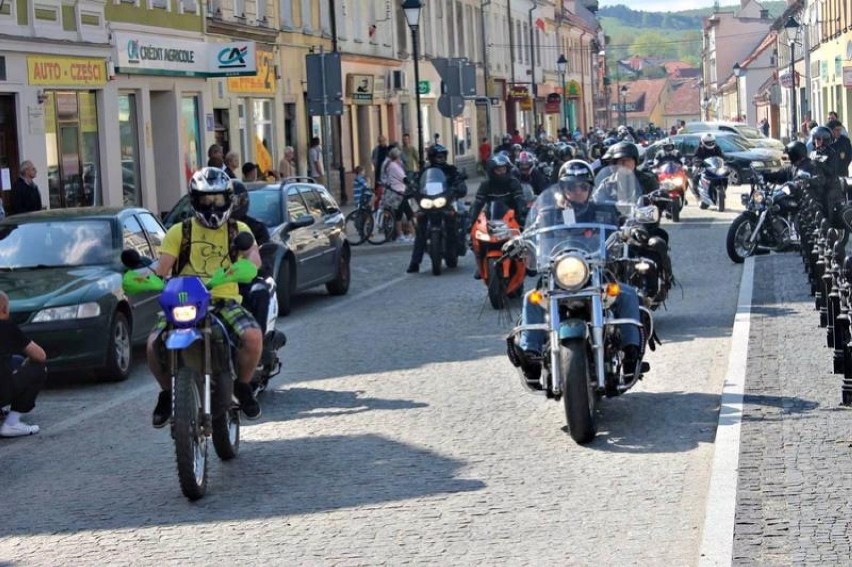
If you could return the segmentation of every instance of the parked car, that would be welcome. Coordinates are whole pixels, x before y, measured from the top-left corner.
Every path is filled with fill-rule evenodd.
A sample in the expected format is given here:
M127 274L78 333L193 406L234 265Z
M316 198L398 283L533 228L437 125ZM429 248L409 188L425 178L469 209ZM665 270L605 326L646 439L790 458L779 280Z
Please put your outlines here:
M25 334L45 349L50 370L92 371L102 378L117 381L126 379L129 374L133 344L144 342L155 321L159 308L155 293L128 298L122 290L121 279L125 270L120 261L120 252L131 247L146 256L156 258L166 230L154 214L144 208L90 208L54 209L12 216L0 222L0 288L10 296L11 320L20 325Z
M719 121L712 121L708 122L691 122L686 124L682 133L692 133L708 131L717 131L732 132L738 134L749 141L754 146L759 147L777 149L783 151L785 145L779 140L765 136L758 128L744 123Z
M288 178L277 184L262 182L246 183L250 196L249 215L263 222L269 229L272 242L260 248L264 265L277 282L279 315L288 315L292 308L293 294L324 284L330 295L343 295L349 291L351 247L346 237L344 217L337 203L325 187L315 183L309 178ZM186 194L164 217L164 224L168 227L192 216L189 199Z
M754 147L737 134L720 131L714 133L717 143L722 150L731 169L729 183L734 186L748 180L751 166L759 172L779 170L785 163L782 152L776 149ZM680 134L668 137L674 142L675 146L687 160L688 165L700 142L701 133L693 134ZM646 157L647 164L651 162L656 154L661 149L662 143L657 142L647 148Z

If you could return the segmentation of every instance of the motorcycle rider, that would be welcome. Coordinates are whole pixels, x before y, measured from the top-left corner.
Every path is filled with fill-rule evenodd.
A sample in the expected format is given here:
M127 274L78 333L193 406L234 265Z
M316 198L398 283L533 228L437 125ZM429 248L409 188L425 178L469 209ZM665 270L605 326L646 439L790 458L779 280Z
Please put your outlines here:
M635 175L643 194L647 194L659 188L659 183L655 174L638 169L639 158L638 147L632 142L619 142L609 147L602 160L610 167L602 180L601 175L607 168L602 169L597 175L596 188L598 188L603 180L617 174L626 175Z
M265 283L265 278L268 274L265 265L259 268L257 276L253 282L239 285L240 293L243 299L242 305L251 312L261 329L262 333L266 334L266 330L270 297L270 292ZM264 223L248 215L250 197L245 184L237 180L233 180L234 194L234 203L232 208L231 217L246 224L250 229L255 239L256 245L261 246L271 240L268 229ZM255 285L258 281L261 285Z
M787 144L784 151L790 161L790 165L774 172L768 171L762 173L764 180L771 183L784 183L795 180L797 175L800 171L809 174L810 178L803 184L802 189L809 192L821 203L824 210L830 211L826 197L828 181L825 175L824 166L810 159L806 144L800 141L795 141Z
M622 142L626 142L635 143L635 138L628 129L627 126L621 125L617 129L617 136L618 140Z
M535 195L539 195L549 184L549 182L538 168L536 159L532 153L528 151L522 151L518 157L516 164L516 169L513 173L522 184L526 183L530 185Z
M652 164L652 168L656 168L667 162L672 162L681 165L685 165L685 161L680 152L676 149L672 140L667 138L661 143L661 151L656 154Z
M172 275L196 275L208 279L217 268L229 266L240 255L260 268L261 260L256 242L248 251L236 251L234 240L239 232L251 232L245 223L230 218L233 204L233 182L221 168L204 167L192 175L188 189L193 217L170 228L162 242L156 274L163 278ZM260 417L261 409L252 392L250 382L261 355L263 336L256 320L240 303L239 287L235 283L218 286L212 289L211 310L216 313L239 343L237 360L238 380L234 386L234 393L246 418L253 420ZM172 409L171 376L167 375L164 366L164 355L161 335L166 326L165 316L161 313L148 338L147 345L147 361L151 371L161 388L152 419L154 428L162 428L168 423Z
M526 205L521 184L510 172L511 162L507 157L501 154L496 154L489 159L486 166L487 178L478 188L470 211L469 224L466 228L466 232L470 232L471 226L475 222L482 210L488 202L498 199L503 200L508 207L514 209L515 215L520 224L526 211ZM474 279L481 279L478 267L481 263L481 258L477 258Z
M563 170L565 174L557 184L548 189L536 200L527 220L527 229L533 229L538 225L551 226L564 223L565 216L564 211L571 210L576 223L617 224L618 211L609 205L595 203L590 200L594 175L588 164L579 160L571 160ZM515 351L519 364L526 379L535 382L539 379L543 346L546 339L546 331L522 331L519 337ZM624 374L633 374L642 352L642 337L636 325L620 325L621 332ZM640 320L639 298L636 289L620 282L621 292L612 307L614 317ZM521 317L521 325L545 323L545 312L542 306L530 302L530 295L534 290L525 294ZM544 220L553 214L558 215L557 220ZM515 359L510 352L509 357L514 363Z
M449 190L456 199L461 199L467 195L467 187L465 183L466 176L453 165L447 163L448 151L446 147L440 144L434 144L427 150L427 158L428 164L419 175L424 175L428 168L438 168L444 173ZM418 212L415 235L412 253L409 265L406 271L408 273L417 273L425 251L427 235L426 233L427 227L422 217L422 213ZM457 233L457 228L455 216L447 216L447 234L453 235Z
M700 208L707 208L707 203L703 202L698 188L701 169L700 165L706 159L710 157L718 157L724 160L725 157L723 152L716 142L715 136L710 132L705 132L700 138L699 145L694 154L692 161L695 166L692 177L692 189L693 193L700 203Z

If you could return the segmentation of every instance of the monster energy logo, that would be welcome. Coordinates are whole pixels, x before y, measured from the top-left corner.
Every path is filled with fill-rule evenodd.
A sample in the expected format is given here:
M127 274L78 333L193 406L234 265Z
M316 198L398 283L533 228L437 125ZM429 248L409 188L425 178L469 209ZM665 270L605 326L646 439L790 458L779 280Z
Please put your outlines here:
M179 292L178 295L178 299L180 303L185 303L188 299L188 293L186 292Z

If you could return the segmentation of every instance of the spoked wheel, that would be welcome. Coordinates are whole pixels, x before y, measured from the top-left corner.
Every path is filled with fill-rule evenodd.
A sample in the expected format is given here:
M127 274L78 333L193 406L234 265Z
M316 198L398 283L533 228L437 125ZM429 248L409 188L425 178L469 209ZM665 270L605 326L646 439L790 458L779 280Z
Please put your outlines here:
M203 411L199 389L199 375L194 369L184 367L180 369L174 381L173 436L175 444L177 466L180 485L185 496L191 500L197 500L204 496L207 486L208 440L203 431Z
M220 416L213 419L212 426L212 438L215 451L221 460L225 461L230 460L236 457L239 451L240 435L240 421L239 408L231 407Z
M375 245L379 245L392 240L394 235L395 226L395 221L393 213L390 209L382 209L378 214L374 223L374 227L368 235L368 242Z
M563 400L569 431L573 440L579 444L584 444L593 440L596 434L595 413L595 407L597 399L592 384L585 340L579 339L567 340L560 348L560 365L563 376Z
M726 246L727 252L731 260L736 263L742 263L748 257L754 254L756 247L756 243L748 243L756 226L755 220L750 216L741 215L734 220L727 233Z
M370 211L362 209L356 209L347 215L345 221L345 230L348 242L353 245L359 245L366 241L372 232L374 224L373 218Z

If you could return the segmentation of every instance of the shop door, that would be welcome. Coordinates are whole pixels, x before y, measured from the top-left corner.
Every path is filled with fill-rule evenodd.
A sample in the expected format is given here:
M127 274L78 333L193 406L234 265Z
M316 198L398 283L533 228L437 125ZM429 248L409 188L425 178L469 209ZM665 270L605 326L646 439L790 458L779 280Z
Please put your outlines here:
M13 184L18 175L19 158L17 138L15 100L14 95L0 95L0 168L9 169L10 173L9 179ZM3 191L1 195L8 210L9 191Z
M60 185L63 189L60 207L76 207L81 206L81 172L80 161L79 128L76 124L63 125L59 124L60 157L60 167L59 171Z

